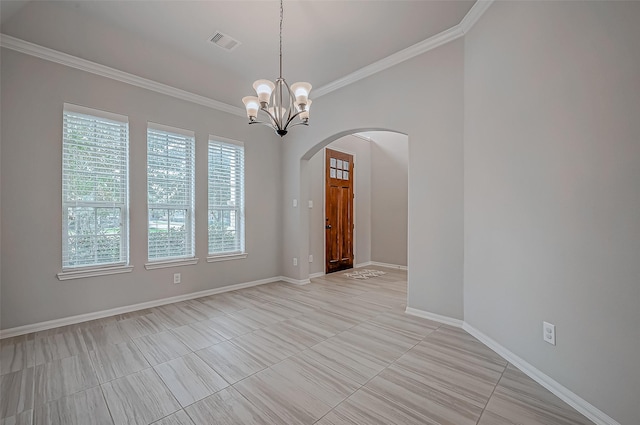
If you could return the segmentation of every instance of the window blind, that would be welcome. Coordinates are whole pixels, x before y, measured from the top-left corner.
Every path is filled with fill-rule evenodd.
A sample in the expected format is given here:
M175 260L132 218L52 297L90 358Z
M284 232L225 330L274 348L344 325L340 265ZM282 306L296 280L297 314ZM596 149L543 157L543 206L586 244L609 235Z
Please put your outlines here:
M193 218L194 190L195 137L193 132L149 122L147 134L147 173L148 195L148 260L163 260L177 258L194 257L194 222Z
M128 118L124 116L64 103L63 114L62 203L63 229L63 254L62 263L63 269L82 267L124 264L128 263Z
M208 237L209 255L215 255L237 253L244 252L244 147L239 142L229 143L210 138L208 146Z

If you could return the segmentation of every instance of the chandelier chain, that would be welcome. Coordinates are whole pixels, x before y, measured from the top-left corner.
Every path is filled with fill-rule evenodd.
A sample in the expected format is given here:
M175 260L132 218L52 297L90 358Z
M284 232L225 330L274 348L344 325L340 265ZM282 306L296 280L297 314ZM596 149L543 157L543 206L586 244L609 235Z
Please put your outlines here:
M245 105L250 124L261 124L269 126L281 137L287 134L289 127L301 125L307 126L309 121L309 107L312 101L307 97L312 87L308 82L296 82L290 88L283 76L283 40L284 0L280 0L279 45L279 68L280 74L275 83L269 80L260 79L254 82L253 86L258 96L245 96L242 100ZM265 122L257 120L259 110L268 117L269 121ZM300 122L292 123L297 117Z
M280 18L279 39L279 46L280 68L280 77L281 79L283 74L282 71L282 39L283 17L283 0L280 0Z

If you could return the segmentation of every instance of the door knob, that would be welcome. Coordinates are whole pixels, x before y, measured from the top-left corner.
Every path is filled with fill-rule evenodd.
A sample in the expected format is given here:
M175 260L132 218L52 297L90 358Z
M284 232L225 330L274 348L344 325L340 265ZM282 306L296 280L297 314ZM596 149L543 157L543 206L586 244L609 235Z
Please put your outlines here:
M330 225L326 225L325 227L326 229L330 229L333 227Z

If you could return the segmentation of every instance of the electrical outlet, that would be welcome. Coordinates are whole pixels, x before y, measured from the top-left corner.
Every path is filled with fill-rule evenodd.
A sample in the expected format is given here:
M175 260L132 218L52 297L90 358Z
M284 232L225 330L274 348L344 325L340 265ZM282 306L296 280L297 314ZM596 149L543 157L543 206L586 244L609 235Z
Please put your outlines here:
M543 322L543 337L544 341L550 344L555 346L556 344L555 325L551 324L547 322Z
M308 208L313 208L313 202L314 201L310 200L308 202Z
M180 284L181 282L181 274L179 273L174 273L173 278L173 283L176 284Z
M296 208L298 204L298 203L297 199L293 199L292 204L294 208Z
M312 263L313 261L313 255L309 255L309 263Z
M293 266L297 266L298 264L298 260L295 256L293 259Z

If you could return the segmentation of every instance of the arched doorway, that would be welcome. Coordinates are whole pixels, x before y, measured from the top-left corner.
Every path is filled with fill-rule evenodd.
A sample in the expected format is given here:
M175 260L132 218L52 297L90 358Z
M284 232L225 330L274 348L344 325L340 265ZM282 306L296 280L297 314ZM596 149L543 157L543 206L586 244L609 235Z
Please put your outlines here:
M327 206L331 200L327 197L326 178L329 172L329 161L325 154L327 148L353 156L353 180L353 266L358 267L377 265L407 269L408 149L408 135L399 132L377 129L373 131L356 130L344 132L329 138L311 148L303 157L301 167L302 192L307 191L309 203L300 211L307 220L300 228L308 231L308 276L317 277L327 272L330 252L330 239L326 228L330 214Z

